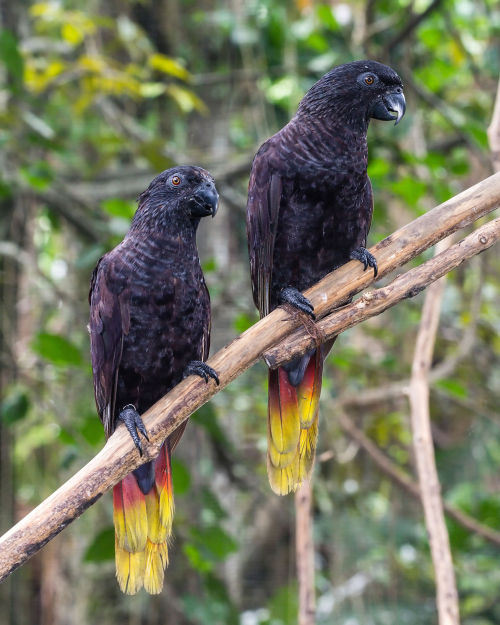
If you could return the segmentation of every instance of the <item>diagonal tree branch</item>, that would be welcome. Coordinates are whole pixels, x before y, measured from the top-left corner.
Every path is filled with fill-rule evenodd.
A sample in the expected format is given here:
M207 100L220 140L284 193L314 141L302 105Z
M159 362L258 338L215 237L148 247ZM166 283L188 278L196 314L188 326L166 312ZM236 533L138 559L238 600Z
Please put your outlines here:
M494 244L499 236L500 226L500 217L478 229L466 238L445 251L440 253L425 263L399 276L391 283L385 287L364 293L358 300L336 310L316 324L317 331L326 340L370 317L376 316L404 299L415 296L433 282L475 255ZM264 358L269 367L276 368L293 358L304 354L315 346L317 338L310 335L305 328L299 328L288 336L286 341L281 343L264 354ZM400 382L395 384L400 395L403 387Z
M299 315L290 316L284 309L278 308L214 355L208 362L219 373L220 387L191 376L182 382L143 415L151 442L145 447L143 457L139 456L125 428L120 426L110 438L103 449L83 468L0 539L0 581L29 558L122 478L143 462L156 456L164 439L206 401L260 359L262 355L284 339L301 324ZM500 174L496 174L454 197L394 233L372 248L371 252L376 256L381 277L396 269L454 231L465 227L500 206ZM364 272L357 261L347 263L305 292L320 318L374 281L372 272ZM477 253L490 246L498 232L476 236Z

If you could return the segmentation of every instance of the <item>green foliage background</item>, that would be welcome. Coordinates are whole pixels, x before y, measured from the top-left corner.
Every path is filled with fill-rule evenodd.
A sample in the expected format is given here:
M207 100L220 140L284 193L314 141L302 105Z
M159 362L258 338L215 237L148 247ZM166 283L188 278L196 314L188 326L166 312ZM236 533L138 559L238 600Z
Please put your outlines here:
M287 122L307 88L333 65L366 56L393 65L403 78L408 104L407 116L398 127L374 122L369 130L370 170L376 200L372 242L492 172L486 130L491 116L499 72L500 10L495 0L323 2L304 0L101 1L54 0L47 2L3 3L0 9L0 367L0 528L5 531L99 451L104 436L94 408L86 326L88 281L97 258L121 239L135 209L135 199L156 173L176 163L198 163L214 173L223 203L215 221L202 227L198 240L213 304L213 349L217 349L256 320L249 286L244 221L245 196L251 159L260 143ZM270 491L265 473L266 371L259 364L194 415L174 458L174 475L177 509L165 589L161 596L121 596L114 580L111 498L102 499L0 587L0 624L167 623L171 625L290 625L296 622L293 498L276 498ZM335 418L342 410L399 468L414 475L405 384L408 378L422 300L419 296L342 335L326 365L318 459L314 480L315 559L318 624L369 625L422 625L436 622L433 575L421 507L373 463ZM494 248L448 277L436 354L431 403L438 466L445 499L485 525L500 529L500 419L497 408L500 385L499 259ZM500 549L449 520L463 624L492 625L500 623Z

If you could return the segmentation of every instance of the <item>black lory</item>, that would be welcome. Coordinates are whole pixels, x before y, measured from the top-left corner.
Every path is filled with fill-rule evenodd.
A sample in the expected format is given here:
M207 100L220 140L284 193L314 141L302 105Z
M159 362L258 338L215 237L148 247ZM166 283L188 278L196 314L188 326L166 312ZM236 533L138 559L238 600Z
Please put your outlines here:
M312 86L300 103L297 112L290 122L261 146L254 159L250 176L247 209L247 227L253 297L262 317L281 304L288 303L313 316L313 306L301 293L329 272L354 258L377 271L376 259L364 248L372 217L373 205L371 184L367 172L367 129L371 118L399 122L406 110L401 79L393 69L374 61L362 60L335 67ZM310 473L313 465L317 437L319 402L323 361L333 341L269 373L268 428L268 474L273 491L282 494L295 490Z
M189 374L195 374L218 381L216 373L203 362L208 356L210 332L210 301L196 248L196 229L202 217L216 214L218 197L212 176L200 167L184 166L167 170L157 176L139 198L139 204L128 233L119 245L100 259L92 275L89 297L91 353L96 404L108 438L120 421L124 422L138 449L142 451L139 433L148 437L140 415ZM185 423L167 438L157 459L142 465L115 487L113 491L117 580L122 591L135 594L143 586L152 595L161 592L165 568L168 562L167 542L171 532L174 507L171 468L171 453L185 430Z

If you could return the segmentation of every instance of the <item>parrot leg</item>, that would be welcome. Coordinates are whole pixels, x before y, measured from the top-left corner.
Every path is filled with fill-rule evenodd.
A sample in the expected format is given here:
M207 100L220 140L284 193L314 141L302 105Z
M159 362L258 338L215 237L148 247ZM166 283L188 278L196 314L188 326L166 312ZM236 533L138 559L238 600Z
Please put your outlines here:
M219 384L219 379L216 371L205 363L201 361L194 360L189 363L184 371L183 376L185 378L191 375L196 375L203 378L207 384L209 380L209 377L215 380L217 386Z
M143 455L142 447L138 433L139 431L149 443L149 440L146 429L140 416L136 409L132 404L127 404L118 415L118 419L124 423L133 441L141 456Z
M376 258L364 247L360 246L354 250L350 253L350 260L357 260L363 263L364 267L365 271L369 266L373 268L374 272L374 277L376 277L378 273L378 268Z
M315 320L314 308L310 301L299 291L294 287L285 287L280 291L279 298L281 304L287 303L305 313Z

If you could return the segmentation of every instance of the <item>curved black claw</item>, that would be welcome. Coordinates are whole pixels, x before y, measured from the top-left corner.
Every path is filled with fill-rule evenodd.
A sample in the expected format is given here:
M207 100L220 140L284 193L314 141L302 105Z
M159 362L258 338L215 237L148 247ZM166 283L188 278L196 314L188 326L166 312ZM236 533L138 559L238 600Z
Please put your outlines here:
M374 272L374 277L378 276L378 268L376 258L365 248L360 246L351 252L350 257L351 260L357 260L363 263L364 267L365 271L369 266L373 268Z
M140 416L136 409L132 404L127 404L121 411L118 416L118 419L124 423L131 437L141 456L144 454L138 433L139 431L149 443L149 440L146 429Z
M202 377L207 384L210 377L215 380L217 386L220 384L218 376L215 370L202 361L193 360L189 363L184 371L183 377L185 378L191 375L196 375Z
M281 304L287 303L307 314L314 320L316 319L314 312L314 308L310 301L299 291L294 287L284 287L279 294L279 300Z

